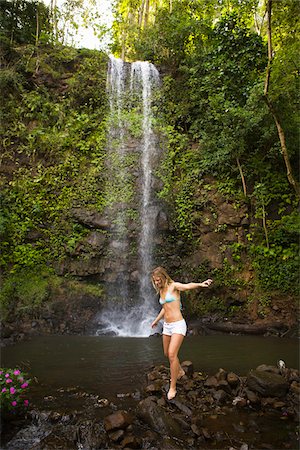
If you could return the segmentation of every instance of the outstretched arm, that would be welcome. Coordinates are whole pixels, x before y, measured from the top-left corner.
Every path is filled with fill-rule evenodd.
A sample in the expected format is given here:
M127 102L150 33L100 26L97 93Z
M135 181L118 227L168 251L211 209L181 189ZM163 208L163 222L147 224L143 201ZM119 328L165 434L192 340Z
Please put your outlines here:
M176 282L175 281L173 287L179 291L184 291L199 288L206 288L210 286L213 281L212 279L208 279L204 281L199 283L195 282L185 283L187 284Z
M164 308L162 308L160 312L154 321L152 322L151 326L153 329L156 325L157 327L158 322L161 320L165 313Z

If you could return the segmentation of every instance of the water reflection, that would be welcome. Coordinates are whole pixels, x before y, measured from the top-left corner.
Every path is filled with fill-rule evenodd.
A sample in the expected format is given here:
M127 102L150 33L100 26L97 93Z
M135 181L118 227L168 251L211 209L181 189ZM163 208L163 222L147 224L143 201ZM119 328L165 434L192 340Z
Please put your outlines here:
M47 385L49 390L61 387L78 386L82 389L104 396L116 395L121 392L133 391L145 382L145 374L153 364L167 363L163 355L161 338L129 338L107 337L77 336L49 336L40 337L8 347L2 349L2 366L7 367L19 366L37 378L41 384ZM219 336L196 336L186 338L181 349L180 356L181 360L189 359L193 361L195 370L213 374L221 367L230 371L234 371L241 375L245 375L247 371L261 364L276 364L279 359L283 359L288 367L299 367L298 340L247 336Z

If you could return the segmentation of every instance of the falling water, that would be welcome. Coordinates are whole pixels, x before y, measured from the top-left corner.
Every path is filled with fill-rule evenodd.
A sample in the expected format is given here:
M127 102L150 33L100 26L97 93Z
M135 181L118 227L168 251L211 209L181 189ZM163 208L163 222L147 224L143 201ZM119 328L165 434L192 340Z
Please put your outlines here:
M154 239L155 233L155 223L157 215L157 208L153 200L153 195L151 187L152 175L156 150L156 140L152 128L152 114L151 107L153 91L159 84L159 74L155 66L146 62L136 62L132 64L131 77L131 90L132 92L138 88L142 93L143 135L141 160L142 176L142 198L140 211L141 225L141 230L139 242L139 252L141 267L140 286L140 296L146 305L151 305L151 297L153 293L150 281L150 274L153 264Z
M129 287L127 262L123 260L124 270L123 279L111 284L109 291L119 292L117 303L112 301L107 309L99 318L101 329L98 333L111 333L121 336L147 336L152 333L150 325L157 313L154 302L155 295L150 282L150 275L153 263L154 242L155 234L155 223L157 215L157 208L152 190L153 171L157 153L157 146L155 134L152 128L153 117L151 108L154 90L159 86L159 73L153 65L147 62L125 63L121 60L110 56L107 84L109 98L111 121L109 132L110 151L113 160L118 155L119 166L118 172L114 175L122 189L122 182L130 175L126 169L125 158L126 152L128 153L126 124L122 116L122 111L131 109L140 110L142 133L139 145L139 174L135 183L136 187L136 196L139 200L140 206L139 210L140 224L136 226L140 231L137 239L138 255L135 271L139 273L138 295L134 298L129 298L131 291ZM123 201L123 207L112 209L114 215L118 217L118 226L115 227L114 238L110 246L112 251L119 248L123 250L121 258L125 258L124 254L129 254L128 241L128 231L126 227L126 209ZM112 261L112 271L114 270Z
M109 220L112 224L110 232L111 236L109 247L109 253L111 256L111 270L115 270L114 261L117 261L117 266L123 266L123 276L117 280L117 290L111 283L107 293L112 297L117 292L118 297L125 299L128 297L128 285L126 277L124 274L128 272L128 236L126 210L126 182L130 176L126 167L125 154L125 144L124 121L122 117L122 112L124 108L125 87L126 77L126 67L125 62L110 55L107 78L107 91L109 100L110 112L110 121L108 133L108 141L107 176L108 178L106 191L108 207L107 212ZM117 192L118 204L112 196L112 192Z

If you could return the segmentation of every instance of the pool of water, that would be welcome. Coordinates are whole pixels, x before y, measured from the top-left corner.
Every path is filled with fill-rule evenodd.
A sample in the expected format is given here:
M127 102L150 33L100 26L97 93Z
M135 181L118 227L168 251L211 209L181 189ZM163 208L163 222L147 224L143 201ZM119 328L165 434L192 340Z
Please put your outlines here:
M19 367L28 373L31 378L36 377L41 388L50 396L58 389L76 386L85 391L96 393L101 396L109 398L115 397L119 392L132 392L144 385L146 372L155 364L168 363L163 354L161 338L126 338L102 336L43 336L2 348L2 367ZM299 368L299 341L295 339L284 339L269 337L216 335L214 336L190 336L185 339L180 351L180 360L192 360L195 370L210 374L214 373L221 367L226 370L235 372L240 375L246 375L249 370L261 364L267 364L276 365L279 359L283 359L288 367Z

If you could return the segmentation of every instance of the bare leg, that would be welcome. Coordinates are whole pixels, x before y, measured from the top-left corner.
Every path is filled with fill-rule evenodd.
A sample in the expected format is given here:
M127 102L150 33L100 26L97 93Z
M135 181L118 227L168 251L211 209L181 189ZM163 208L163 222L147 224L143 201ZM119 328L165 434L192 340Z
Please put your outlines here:
M170 345L171 337L172 336L164 335L163 336L163 346L164 354L167 358L168 357L169 345Z
M184 338L184 336L179 334L173 334L170 343L168 347L168 356L170 364L171 378L171 382L169 391L167 396L169 400L170 400L176 396L176 384L179 373L181 368L178 357L177 355Z

